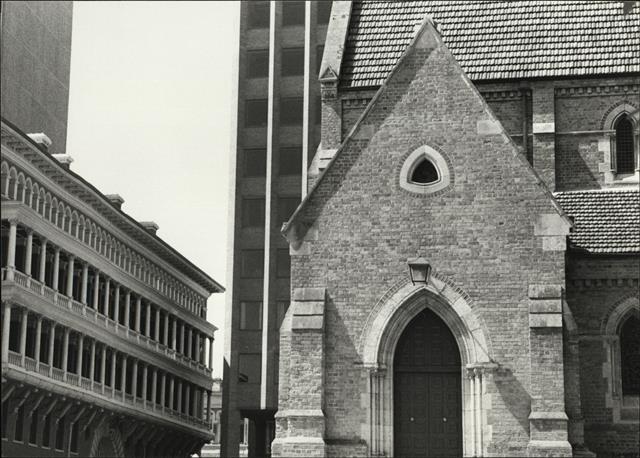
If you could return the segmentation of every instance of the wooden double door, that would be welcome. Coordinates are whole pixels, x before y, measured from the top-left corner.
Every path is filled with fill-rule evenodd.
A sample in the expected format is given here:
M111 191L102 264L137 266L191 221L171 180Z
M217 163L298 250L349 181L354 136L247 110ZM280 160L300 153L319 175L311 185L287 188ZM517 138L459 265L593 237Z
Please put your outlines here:
M434 313L427 309L416 316L405 329L398 343L394 360L394 453L396 457L441 457L462 455L461 365L459 350L454 338L446 324Z

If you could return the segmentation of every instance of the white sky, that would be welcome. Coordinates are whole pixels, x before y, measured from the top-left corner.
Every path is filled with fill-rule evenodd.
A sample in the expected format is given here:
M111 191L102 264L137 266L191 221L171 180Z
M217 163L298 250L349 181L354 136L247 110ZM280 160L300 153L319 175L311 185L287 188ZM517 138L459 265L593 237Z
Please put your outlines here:
M75 159L71 167L105 194L118 193L125 199L123 210L139 221L155 221L160 228L157 234L221 284L226 285L228 183L232 117L232 97L235 85L233 68L237 63L239 2L126 2L74 2L68 138L67 151ZM208 320L218 327L214 349L214 377L221 377L225 299L223 294L215 294L208 302Z

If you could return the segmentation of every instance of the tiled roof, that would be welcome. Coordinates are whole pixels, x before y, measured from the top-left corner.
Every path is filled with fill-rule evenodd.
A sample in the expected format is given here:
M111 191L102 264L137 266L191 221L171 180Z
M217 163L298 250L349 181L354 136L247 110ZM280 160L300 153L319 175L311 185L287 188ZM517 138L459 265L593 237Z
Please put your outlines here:
M570 235L571 246L593 253L640 253L640 190L599 190L597 191L574 191L553 193L566 213L574 219L574 230Z
M461 0L449 1L370 1L354 0L341 72L341 87L346 88L380 86L410 42L416 28L428 13L436 22L445 42L472 81L483 80L593 75L640 72L640 5L637 1L629 12L623 14L623 1L512 1L508 2L490 1L485 2Z

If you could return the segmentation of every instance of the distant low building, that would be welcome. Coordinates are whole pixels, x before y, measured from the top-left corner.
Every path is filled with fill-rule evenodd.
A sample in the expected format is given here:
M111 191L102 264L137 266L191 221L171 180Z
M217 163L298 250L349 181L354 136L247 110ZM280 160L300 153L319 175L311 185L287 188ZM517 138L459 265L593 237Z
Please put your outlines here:
M212 392L212 401L210 407L205 407L205 416L212 419L212 429L214 436L213 440L203 446L200 455L202 457L220 457L221 424L222 404L222 379L216 378L214 380ZM239 456L243 457L248 455L248 445L249 419L243 418L240 425L240 439Z

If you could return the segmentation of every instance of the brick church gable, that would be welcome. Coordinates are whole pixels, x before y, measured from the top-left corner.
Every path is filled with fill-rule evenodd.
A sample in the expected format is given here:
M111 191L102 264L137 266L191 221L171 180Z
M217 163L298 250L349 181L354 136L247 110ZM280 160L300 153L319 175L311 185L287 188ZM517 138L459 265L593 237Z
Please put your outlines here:
M280 330L279 393L276 434L273 444L274 456L331 456L394 455L394 435L392 399L394 348L409 319L427 308L442 318L459 347L461 372L472 373L458 383L460 395L475 392L480 400L483 382L492 386L491 396L457 418L467 428L453 455L505 454L507 450L536 455L568 456L567 417L564 411L562 343L562 301L565 279L566 238L572 225L545 185L524 158L443 43L432 22L427 18L404 54L282 231L290 243L292 301ZM422 285L409 279L408 259L424 257L432 268L431 277ZM433 163L423 168L422 157Z
M411 152L424 145L439 152L449 168L449 186L418 200L425 217L431 216L426 207L450 204L483 206L487 211L484 216L491 220L491 208L506 217L503 202L529 204L535 201L536 214L553 214L561 217L561 226L568 228L571 224L547 187L519 150L443 42L432 21L428 17L418 29L413 39L301 204L281 230L294 247L299 244L325 206L336 207L357 188L359 198L370 197L372 205L378 197L398 194L410 200L415 197L399 186L403 162Z

